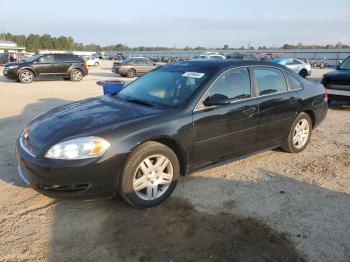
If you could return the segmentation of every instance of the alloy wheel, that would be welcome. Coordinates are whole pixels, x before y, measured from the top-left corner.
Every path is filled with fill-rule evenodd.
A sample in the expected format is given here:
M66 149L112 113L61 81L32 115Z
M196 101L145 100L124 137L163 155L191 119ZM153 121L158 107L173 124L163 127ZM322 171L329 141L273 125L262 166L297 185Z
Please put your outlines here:
M295 147L295 148L299 149L303 147L307 142L309 137L310 130L309 123L306 119L301 119L297 124L295 127L293 135L293 143Z
M145 158L138 167L134 175L133 182L133 187L134 191L138 197L144 200L154 200L162 196L166 192L170 185L172 181L174 173L173 167L171 161L166 157L162 155L152 155L152 156Z
M82 78L82 73L79 71L77 70L73 72L72 75L72 76L75 81L80 81Z
M31 72L25 71L26 72L22 72L20 76L21 80L21 82L23 82L27 83L32 81L33 79L33 74Z

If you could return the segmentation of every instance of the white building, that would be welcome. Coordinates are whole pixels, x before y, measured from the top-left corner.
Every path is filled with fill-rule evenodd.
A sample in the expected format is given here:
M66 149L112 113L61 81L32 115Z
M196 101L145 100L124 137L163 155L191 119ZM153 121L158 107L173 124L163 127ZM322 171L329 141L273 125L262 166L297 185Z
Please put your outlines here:
M9 52L21 52L25 51L25 47L18 47L16 43L11 41L1 40L0 41L0 53Z

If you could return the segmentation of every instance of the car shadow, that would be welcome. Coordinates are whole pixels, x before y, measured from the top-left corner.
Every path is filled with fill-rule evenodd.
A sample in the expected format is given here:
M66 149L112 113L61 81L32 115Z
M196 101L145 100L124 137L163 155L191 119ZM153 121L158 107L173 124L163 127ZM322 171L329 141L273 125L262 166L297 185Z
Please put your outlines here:
M332 97L328 105L330 109L346 110L350 110L350 97Z
M116 74L112 72L89 72L89 76L93 76L106 77L118 77L118 78L122 76Z
M137 209L130 206L121 199L86 201L58 201L53 208L53 219L51 237L48 247L48 261L227 261L305 261L309 258L300 252L302 246L307 245L311 253L319 259L323 258L327 261L338 261L350 254L348 249L344 251L345 240L339 235L339 242L333 242L336 232L348 232L345 221L350 214L348 207L349 195L311 185L272 171L262 169L258 170L262 177L259 181L241 181L234 179L223 179L211 177L218 169L206 171L204 177L201 172L191 176L181 178L177 189L171 198L157 207L146 209ZM340 252L337 258L322 248L325 244ZM334 214L340 212L344 215L340 218Z
M9 183L13 184L17 186L25 186L24 182L20 178L17 173L17 162L15 158L15 146L17 138L23 130L27 123L32 119L40 114L44 113L52 108L72 102L72 101L65 100L53 98L43 98L45 99L40 99L35 103L30 104L26 106L23 110L21 114L13 117L4 118L0 119L0 133L7 139L0 139L0 146L1 152L10 152L10 154L6 153L0 154L0 166L3 172L0 173L0 179Z

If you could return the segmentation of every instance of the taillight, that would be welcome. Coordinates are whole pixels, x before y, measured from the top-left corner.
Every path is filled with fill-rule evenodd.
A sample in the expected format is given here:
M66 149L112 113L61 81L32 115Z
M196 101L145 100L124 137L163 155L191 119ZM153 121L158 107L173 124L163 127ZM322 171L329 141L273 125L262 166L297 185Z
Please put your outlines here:
M327 102L328 102L328 91L325 87L324 89L324 101Z
M85 61L82 65L83 67L87 69L87 65Z

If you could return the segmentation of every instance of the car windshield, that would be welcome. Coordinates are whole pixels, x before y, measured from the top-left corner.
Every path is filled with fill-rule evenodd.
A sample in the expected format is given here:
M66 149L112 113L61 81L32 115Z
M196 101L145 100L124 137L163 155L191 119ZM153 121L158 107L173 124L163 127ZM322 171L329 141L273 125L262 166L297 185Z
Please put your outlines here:
M344 61L340 66L339 68L342 70L350 70L350 57L349 57L345 60Z
M209 78L209 73L208 69L200 67L176 66L164 66L148 73L131 83L118 93L117 96L128 101L140 103L147 105L174 107L180 106L182 104L190 97L201 84Z
M27 62L32 62L38 58L42 56L43 55L33 55L33 56L22 59L22 61Z

